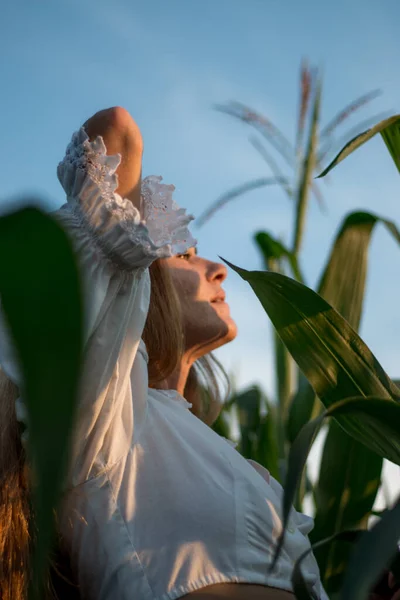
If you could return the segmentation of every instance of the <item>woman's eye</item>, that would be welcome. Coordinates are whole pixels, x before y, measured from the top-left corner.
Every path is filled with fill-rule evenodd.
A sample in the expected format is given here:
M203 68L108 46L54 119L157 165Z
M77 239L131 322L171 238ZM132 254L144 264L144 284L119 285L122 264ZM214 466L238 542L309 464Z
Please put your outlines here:
M184 253L186 254L181 254L177 255L177 257L182 259L187 260L191 257L191 254L189 253Z

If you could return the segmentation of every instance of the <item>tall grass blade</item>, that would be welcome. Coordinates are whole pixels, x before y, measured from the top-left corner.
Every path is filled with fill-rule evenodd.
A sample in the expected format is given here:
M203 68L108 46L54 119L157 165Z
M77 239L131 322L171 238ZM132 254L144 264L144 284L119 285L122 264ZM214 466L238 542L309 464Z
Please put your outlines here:
M206 222L219 210L229 202L250 191L263 187L278 184L287 183L287 179L267 178L262 178L245 183L236 187L223 194L219 199L196 220L197 227L201 227Z
M325 137L330 136L336 128L340 125L350 116L355 112L377 97L382 94L381 90L377 89L361 96L349 104L337 114L335 116L321 131L321 140Z
M296 211L294 235L293 252L297 257L301 246L305 224L307 204L309 193L312 182L312 176L315 166L315 162L318 140L318 130L320 109L321 91L321 82L316 83L316 89L312 116L307 151L302 166L302 170L297 199L296 204Z
M270 168L273 174L276 178L278 182L280 182L283 189L289 198L293 198L293 192L290 186L287 182L287 178L283 174L277 163L260 141L256 136L250 136L249 141L253 146L260 154L266 163Z
M311 72L306 61L303 60L300 71L300 96L299 113L297 130L296 141L296 155L299 155L303 138L306 117L312 92L312 86L313 82Z
M294 165L295 154L293 147L289 141L279 128L274 125L271 121L259 113L248 107L238 102L234 101L226 105L215 105L214 109L234 117L254 127L275 149L292 168Z

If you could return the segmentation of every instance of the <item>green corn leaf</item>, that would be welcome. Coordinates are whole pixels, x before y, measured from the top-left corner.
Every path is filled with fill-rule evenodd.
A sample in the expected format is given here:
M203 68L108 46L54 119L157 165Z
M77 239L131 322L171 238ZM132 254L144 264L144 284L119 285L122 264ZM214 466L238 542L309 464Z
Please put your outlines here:
M313 387L315 392L327 408L339 399L359 395L373 395L399 400L397 387L393 384L369 349L345 320L324 300L317 294L305 286L278 273L247 271L224 261L230 266L245 280L250 284L273 323L285 345ZM398 464L400 459L397 440L384 438L368 420L360 421L347 415L340 418L340 423L347 432L379 454Z
M72 248L66 235L55 221L35 208L26 208L0 219L0 289L1 299L20 362L24 384L23 395L29 415L29 449L35 471L35 486L33 490L33 498L39 535L33 558L33 572L36 578L29 597L41 598L40 582L53 534L53 509L57 504L68 458L67 448L70 437L81 364L82 342L82 306L80 281Z
M288 469L285 481L282 511L282 521L283 529L278 541L274 557L270 569L272 571L280 555L282 549L286 531L288 525L290 512L294 503L297 489L312 445L326 415L326 411L315 419L307 423L302 429L290 449L288 464Z
M279 453L279 481L283 481L286 473L287 445L285 431L285 425L292 395L293 395L294 369L294 363L288 351L275 331L274 332L274 346L276 383L277 397L279 409L279 417L276 422ZM301 278L296 256L285 248L283 244L266 232L258 232L255 236L255 240L258 246L261 251L266 268L278 272L283 272L283 259L285 258L289 263L292 270L298 278Z
M381 135L387 147L398 170L400 173L400 119L395 122L389 125L381 131Z
M323 539L343 529L367 526L367 520L374 503L379 486L382 467L382 459L350 437L339 426L331 422L323 453L318 482L315 489L316 505L315 527L310 536L312 540ZM358 329L362 313L366 276L368 265L368 251L372 233L377 223L383 223L398 242L400 235L394 223L367 212L355 212L346 217L336 237L318 289L319 293L340 312L354 329ZM338 544L332 544L329 548L325 546L320 549L317 557L326 589L331 594L340 589L347 562L346 553L347 549Z
M331 252L317 289L318 293L342 315L354 329L358 330L362 313L366 277L368 265L368 252L372 234L376 224L382 223L396 240L400 243L400 234L395 224L388 220L371 213L363 212L353 212L346 217L334 241ZM300 372L298 391L291 404L287 428L289 440L293 441L301 428L311 417L317 415L320 402L316 399L313 389Z
M400 233L395 224L388 220L372 213L358 211L349 214L345 219L336 237L325 269L318 287L318 293L331 304L348 322L357 331L361 319L368 262L368 252L372 234L376 224L383 224L396 241L400 243Z
M361 539L356 544L346 571L343 587L340 596L340 600L367 600L370 590L378 581L383 570L390 565L397 552L397 544L400 537L400 500L397 500L395 506L384 514L378 523L362 535Z
M285 534L289 520L291 508L293 504L297 488L313 442L323 422L326 417L334 417L338 419L344 415L352 415L353 419L361 423L369 423L379 437L391 439L393 446L398 448L398 462L400 462L400 404L389 399L369 396L363 397L346 398L333 404L320 416L305 425L292 445L289 456L287 477L285 482L283 500L282 514L283 530L278 542L274 559L271 570L275 564L283 545ZM369 446L374 448L374 441L370 441Z
M347 143L323 172L318 177L323 177L348 156L365 143L377 134L399 121L400 115L396 115L383 120L373 127L355 137Z
M316 553L320 549L331 546L335 542L347 542L353 544L358 539L359 539L362 532L355 530L350 530L348 531L342 531L318 542L313 545L299 557L295 564L292 575L292 585L297 600L314 600L314 598L312 597L303 577L301 569L301 564L308 555L312 552ZM339 544L342 549L344 544Z
M345 529L366 528L381 481L382 458L349 436L333 419L330 424L321 459L318 482L315 487L315 500L316 506L315 525L310 534L310 540L313 542L327 538ZM315 554L320 570L321 577L328 595L332 595L341 589L345 572L348 566L349 555L351 547L333 542L329 545L324 545L317 548Z

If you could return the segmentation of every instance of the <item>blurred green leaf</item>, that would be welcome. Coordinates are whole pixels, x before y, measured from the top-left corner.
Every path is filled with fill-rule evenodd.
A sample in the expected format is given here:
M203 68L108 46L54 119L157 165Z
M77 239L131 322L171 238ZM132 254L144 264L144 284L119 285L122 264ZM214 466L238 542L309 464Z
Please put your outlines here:
M348 156L378 133L380 133L385 129L395 123L400 119L400 115L395 115L380 122L376 125L368 130L358 135L347 143L328 166L317 178L323 177Z
M340 596L340 600L367 600L369 591L379 579L385 567L389 566L396 554L398 541L400 537L400 501L398 500L393 508L387 511L376 525L362 535L355 547L346 571L342 592Z
M315 487L316 512L314 529L310 532L310 540L314 542L327 538L343 530L351 529L366 528L371 511L379 488L382 466L382 458L349 436L333 419L329 426L327 437L325 442L320 466L318 483ZM341 590L344 574L348 564L350 547L333 542L329 545L324 545L317 548L315 554L320 570L321 577L328 595Z
M23 381L21 392L26 403L29 417L29 450L35 470L35 486L32 491L38 533L38 539L33 558L34 585L30 592L35 597L41 598L40 582L53 535L53 509L57 504L68 458L68 444L71 432L81 366L83 317L80 281L72 247L65 233L53 219L34 208L27 208L0 218L0 289L1 299L20 362Z
M260 426L261 418L260 412L262 401L262 394L258 386L254 386L236 395L236 405L238 410L239 424L241 434L239 448L240 453L247 458L256 460L257 454L258 435Z
M381 135L387 147L398 170L400 173L400 119L399 119L381 131Z
M262 416L261 418L258 436L258 441L256 461L266 468L270 471L271 476L280 481L280 471L279 458L278 439L279 417L277 409L278 407L267 401L267 414Z
M282 340L304 373L326 408L340 399L360 395L374 395L384 398L399 400L398 390L384 371L375 357L357 334L335 310L317 294L305 286L281 274L269 272L247 271L224 261L251 285L278 332ZM399 447L396 439L385 439L368 420L354 419L351 415L340 416L340 423L347 432L382 456L399 463Z
M312 387L302 372L299 371L297 390L291 402L289 410L286 431L289 442L293 443L299 432L302 428L310 419L318 416L323 410L323 405L317 397Z
M294 276L297 280L303 282L303 277L301 273L297 258L294 254L285 247L282 242L281 242L265 231L260 231L255 234L254 239L262 254L266 267L269 268L269 260L274 259L280 260L284 257L288 262Z
M303 236L305 221L308 197L312 181L312 176L316 162L316 156L318 141L318 131L320 111L321 93L321 81L316 83L316 89L312 114L309 138L306 154L302 164L301 177L299 185L296 206L296 211L293 250L293 253L297 256L299 252Z

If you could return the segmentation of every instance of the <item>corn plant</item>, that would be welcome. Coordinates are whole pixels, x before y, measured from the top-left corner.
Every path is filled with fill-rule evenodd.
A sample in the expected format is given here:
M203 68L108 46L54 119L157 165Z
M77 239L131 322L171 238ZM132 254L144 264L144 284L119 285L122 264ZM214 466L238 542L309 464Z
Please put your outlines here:
M323 197L316 175L325 176L351 152L376 134L380 132L392 156L399 165L398 117L387 118L351 140L321 174L322 164L338 142L333 136L344 121L377 95L377 90L362 96L341 110L323 127L320 122L320 113L322 82L317 70L308 68L303 62L300 78L300 98L297 130L293 145L278 128L262 115L237 102L216 108L243 121L258 132L292 172L291 178L278 166L278 162L257 137L250 140L264 159L273 175L243 185L224 194L200 218L200 226L225 204L243 193L262 186L279 185L292 202L293 231L291 244L286 245L269 231L258 231L254 238L268 273L290 274L298 283L305 283L301 260L301 248L306 229L306 217L309 200L313 195L322 205ZM288 479L287 469L291 449L303 427L325 413L321 393L303 367L298 369L279 331L274 331L276 392L276 399L267 399L261 389L253 388L237 394L230 402L230 410L236 406L240 428L239 450L247 457L258 461L284 484ZM315 527L311 535L313 542L333 537L343 530L366 528L381 481L382 455L362 444L361 440L339 425L331 418L324 445L317 483L312 486L305 467L292 500L301 511L306 493L311 494L315 507ZM358 330L362 314L370 239L377 224L383 226L400 243L400 233L392 221L371 213L359 211L346 215L334 239L316 290L344 318L354 331ZM329 592L335 593L341 586L348 559L349 545L333 541L328 545L320 545L315 551L325 585ZM345 140L380 117L374 117L361 123L345 135ZM215 426L217 432L224 423L225 431L229 420L223 411ZM346 386L337 400L358 394L355 388L351 394ZM330 358L326 353L321 363ZM291 316L283 312L289 323ZM323 335L331 334L324 327ZM289 293L298 294L297 287ZM325 374L328 379L335 375ZM262 410L266 405L266 416Z

